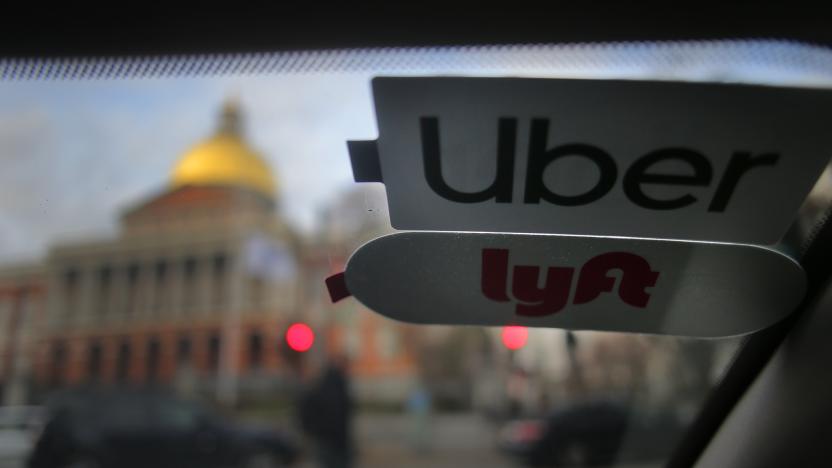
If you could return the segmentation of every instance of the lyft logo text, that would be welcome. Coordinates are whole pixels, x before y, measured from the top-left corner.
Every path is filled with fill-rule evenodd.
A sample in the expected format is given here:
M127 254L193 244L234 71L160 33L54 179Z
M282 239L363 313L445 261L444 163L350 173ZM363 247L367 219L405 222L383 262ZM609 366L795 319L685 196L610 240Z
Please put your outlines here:
M482 249L482 264L481 283L482 293L489 299L499 302L516 302L515 313L521 316L547 316L561 311L569 302L576 267L568 266L550 266L546 269L541 288L540 267L531 265L516 265L510 270L508 249ZM639 255L626 252L609 252L592 257L580 268L572 304L580 305L593 301L603 293L615 293L616 279L612 271L619 271L620 278L617 293L621 301L633 307L645 308L651 297L646 288L655 286L660 272L652 271L648 262Z

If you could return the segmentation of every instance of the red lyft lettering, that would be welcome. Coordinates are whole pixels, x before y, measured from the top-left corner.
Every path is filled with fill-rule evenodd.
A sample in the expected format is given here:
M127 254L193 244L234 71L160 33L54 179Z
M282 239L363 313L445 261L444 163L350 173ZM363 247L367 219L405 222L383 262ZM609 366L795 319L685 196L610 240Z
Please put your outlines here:
M651 270L649 263L639 255L625 252L610 252L598 255L587 261L581 269L572 304L584 304L592 301L604 292L613 292L616 278L608 275L613 270L622 271L618 294L624 303L639 308L646 307L651 296L645 289L654 286L660 273ZM571 267L548 267L543 287L539 287L540 266L514 265L511 286L511 293L517 302L515 311L518 316L544 316L560 312L568 303L575 269ZM483 249L481 285L483 294L489 299L500 302L508 302L512 300L507 291L509 268L509 251L505 249Z

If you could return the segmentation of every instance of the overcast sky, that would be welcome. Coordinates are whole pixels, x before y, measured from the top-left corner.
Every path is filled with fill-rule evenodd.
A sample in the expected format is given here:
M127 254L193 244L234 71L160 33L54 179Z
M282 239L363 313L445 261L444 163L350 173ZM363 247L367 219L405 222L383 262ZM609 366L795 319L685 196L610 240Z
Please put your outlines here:
M245 113L248 141L268 159L277 176L283 212L300 229L311 230L321 210L353 186L345 141L352 139L372 139L377 137L369 81L374 74L454 74L685 79L712 79L774 83L829 84L832 67L828 52L782 43L727 43L715 56L714 45L637 45L596 48L577 46L556 50L541 48L502 50L486 53L460 50L420 51L416 61L378 59L379 67L343 73L312 73L250 77L0 82L0 262L35 259L56 241L115 235L118 212L167 186L171 169L183 152L213 132L221 103L229 94L239 96Z
M302 229L311 228L321 207L353 184L345 141L352 138L374 139L375 129L367 78L362 76L297 75L260 78L133 80L4 83L0 88L0 191L0 259L9 260L39 256L49 241L114 235L118 212L167 186L171 169L185 151L213 132L221 102L232 93L242 100L249 142L267 158L277 176L282 208L288 218Z

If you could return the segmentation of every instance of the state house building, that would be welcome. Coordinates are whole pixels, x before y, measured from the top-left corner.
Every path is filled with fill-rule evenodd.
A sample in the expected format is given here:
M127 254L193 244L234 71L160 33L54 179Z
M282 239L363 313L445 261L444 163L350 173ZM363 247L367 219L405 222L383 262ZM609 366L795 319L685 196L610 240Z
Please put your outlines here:
M297 319L309 322L318 333L316 347L326 353L353 343L363 349L350 351L355 376L372 388L376 382L398 381L403 389L414 372L413 354L401 337L401 327L352 304L334 320L323 296L323 280L334 262L343 262L348 249L302 241L282 219L278 209L279 190L268 163L244 141L240 108L230 101L223 107L216 132L182 156L173 169L167 186L121 213L119 234L111 240L53 246L42 264L9 267L0 271L0 328L0 372L6 404L27 401L31 388L48 389L83 383L152 383L201 389L233 402L239 392L263 390L286 369L278 349L286 326Z

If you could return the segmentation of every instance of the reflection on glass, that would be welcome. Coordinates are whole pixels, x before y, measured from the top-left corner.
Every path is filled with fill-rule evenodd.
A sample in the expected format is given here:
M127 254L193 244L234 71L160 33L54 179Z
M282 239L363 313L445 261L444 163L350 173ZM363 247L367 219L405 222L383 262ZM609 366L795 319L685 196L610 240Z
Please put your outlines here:
M738 340L703 341L653 336L532 329L525 340L507 346L499 329L412 326L393 322L350 300L332 306L326 299L323 278L343 269L350 253L363 242L390 231L383 187L353 184L344 141L376 137L368 81L374 73L397 71L388 62L372 62L383 68L349 72L112 81L0 82L0 262L0 457L39 467L80 466L356 466L541 466L584 465L661 466L736 349ZM505 58L510 51L477 51L489 74L606 77L745 77L741 60L706 64L699 49L690 46L692 61L667 70L667 61L649 61L641 48L616 49L634 62L606 61L611 51L586 49L587 59L570 62L576 50L516 49L528 70ZM436 51L436 62L423 60L402 73L458 72L464 52ZM285 340L289 325L307 324L315 334L311 349L295 352ZM762 65L754 62L754 79L759 80ZM784 81L782 69L772 80Z

